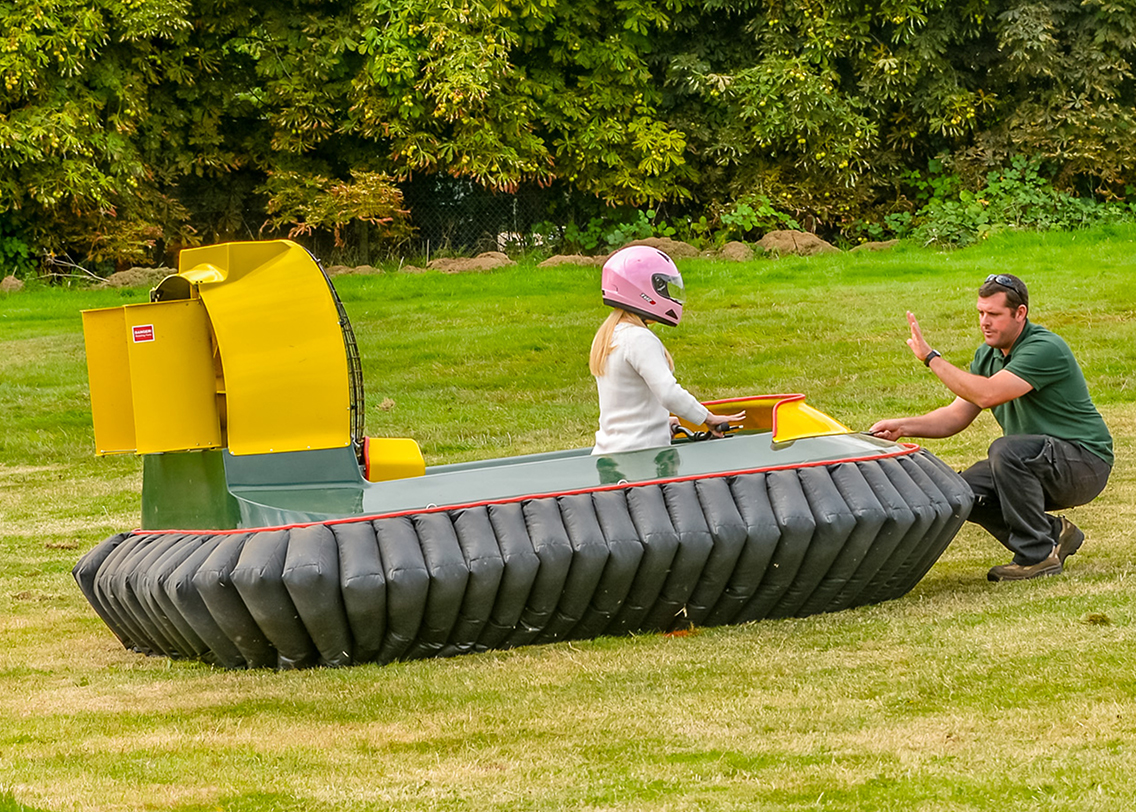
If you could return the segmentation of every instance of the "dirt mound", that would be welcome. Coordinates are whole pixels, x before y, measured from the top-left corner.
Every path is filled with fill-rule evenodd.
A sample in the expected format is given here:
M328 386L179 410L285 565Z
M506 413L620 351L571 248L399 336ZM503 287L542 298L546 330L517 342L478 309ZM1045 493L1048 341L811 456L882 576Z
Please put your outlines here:
M792 230L780 230L767 233L757 244L767 252L779 255L793 254L803 256L810 256L822 253L833 253L841 251L826 241L808 232Z
M370 265L349 266L343 265L333 265L325 268L326 273L332 277L343 275L359 275L380 274L384 272L381 268L376 268Z
M119 288L151 286L155 285L167 276L178 273L175 270L163 267L155 268L134 267L129 269L111 274L97 287L106 288Z
M692 258L700 256L698 249L688 243L665 237L652 237L627 243L624 248L631 246L644 245L656 248L669 256L674 260ZM611 254L601 258L605 262Z
M24 288L24 283L13 275L7 275L0 283L0 292L7 293L18 292Z
M752 260L755 255L754 250L746 244L736 241L727 242L713 257L717 259L736 262L744 262Z
M899 244L899 239L885 241L869 241L856 246L850 249L851 252L864 251L882 251L889 250Z
M650 246L662 251L675 260L701 257L702 258L741 262L748 261L754 258L755 253L752 248L741 242L730 242L717 251L701 252L691 244L665 237L654 237L631 242L622 247L641 245ZM544 267L565 264L593 265L603 265L614 252L603 256L591 257L580 255L559 255L550 258L539 264Z
M473 258L441 258L429 261L427 268L445 273L482 272L518 264L502 252L491 251L480 254Z
M571 255L555 255L539 263L538 267L551 267L568 264L586 266L591 266L602 265L605 257L594 257L576 254Z

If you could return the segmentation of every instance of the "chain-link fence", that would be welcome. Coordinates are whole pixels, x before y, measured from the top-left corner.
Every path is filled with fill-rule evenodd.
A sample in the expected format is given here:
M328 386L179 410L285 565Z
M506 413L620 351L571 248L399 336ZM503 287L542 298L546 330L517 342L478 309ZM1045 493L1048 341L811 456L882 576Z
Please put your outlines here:
M403 184L404 202L415 230L414 237L403 249L407 253L427 256L440 252L460 254L474 254L486 251L507 251L522 246L538 223L559 220L569 206L566 196L550 189L523 187L513 193L489 191L466 180L433 175L420 181Z
M204 224L196 236L203 243L292 237L313 252L327 266L342 265L357 266L398 259L417 264L438 256L473 256L484 251L503 251L512 255L528 250L556 251L563 247L558 238L571 223L583 231L592 221L618 222L639 214L633 209L608 206L598 198L586 196L556 184L546 187L527 185L510 192L489 190L469 180L442 175L416 177L399 185L413 234L405 240L393 241L387 229L357 220L340 230L338 237L326 229L295 233L284 227L273 229L267 225L263 197L251 183L234 188L226 195L211 187L189 187L180 194L181 202L197 213ZM183 246L172 244L157 247L156 260L176 265L176 250Z

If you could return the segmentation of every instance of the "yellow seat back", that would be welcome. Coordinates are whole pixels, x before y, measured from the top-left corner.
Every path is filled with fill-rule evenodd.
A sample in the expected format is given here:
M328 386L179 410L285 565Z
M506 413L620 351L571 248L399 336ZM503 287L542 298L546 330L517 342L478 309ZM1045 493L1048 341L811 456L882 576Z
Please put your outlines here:
M407 438L365 438L364 443L365 477L368 481L377 482L419 476L425 474L425 463L420 448L415 440Z

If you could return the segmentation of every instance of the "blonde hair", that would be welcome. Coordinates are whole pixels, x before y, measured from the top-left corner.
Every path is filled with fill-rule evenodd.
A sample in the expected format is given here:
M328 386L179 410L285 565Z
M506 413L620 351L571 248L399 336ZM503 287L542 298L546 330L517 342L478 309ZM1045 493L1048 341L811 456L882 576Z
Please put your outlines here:
M616 326L621 323L628 323L646 328L646 324L640 316L620 308L613 308L612 312L598 329L592 342L589 359L589 368L592 374L597 377L604 375L606 370L607 359L613 348L612 340ZM664 352L670 368L674 369L673 359L669 352L664 347Z

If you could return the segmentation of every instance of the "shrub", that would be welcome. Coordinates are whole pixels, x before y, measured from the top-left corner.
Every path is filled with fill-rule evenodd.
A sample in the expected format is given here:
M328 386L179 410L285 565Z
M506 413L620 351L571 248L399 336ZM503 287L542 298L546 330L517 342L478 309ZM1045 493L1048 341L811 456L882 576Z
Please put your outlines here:
M0 278L12 274L21 278L34 276L35 261L33 253L26 242L16 236L5 235L0 232Z
M988 172L978 188L968 188L958 175L946 172L944 163L938 160L931 162L927 175L909 173L908 178L922 204L911 222L915 225L910 235L925 245L963 246L979 241L996 232L1013 229L1054 230L1071 230L1106 222L1117 222L1134 219L1136 211L1132 203L1121 201L1100 201L1087 197L1078 197L1054 186L1051 180L1042 174L1042 163L1038 158L1018 155L1011 159L1009 166Z
M543 222L533 225L531 243L570 253L595 254L616 249L632 241L654 237L675 237L676 229L658 218L655 209L619 211L610 217L600 216L592 217L584 227L571 222L562 228L551 222Z

